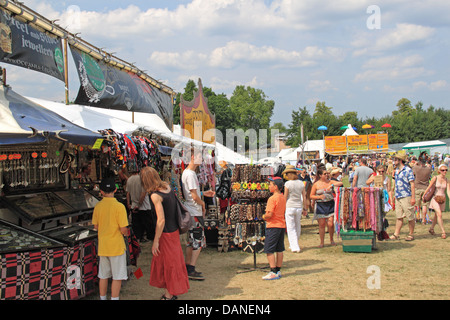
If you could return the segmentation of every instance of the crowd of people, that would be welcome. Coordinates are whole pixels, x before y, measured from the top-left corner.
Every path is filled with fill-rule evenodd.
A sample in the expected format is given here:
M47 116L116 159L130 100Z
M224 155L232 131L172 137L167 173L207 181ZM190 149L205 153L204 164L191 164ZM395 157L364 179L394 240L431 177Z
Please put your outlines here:
M342 178L344 174L348 175L349 186L358 188L373 186L385 189L389 196L389 204L395 212L396 218L395 230L389 239L396 240L400 239L400 234L405 218L408 223L409 232L404 240L409 241L414 240L414 230L416 221L426 224L431 223L429 233L433 235L436 224L440 227L443 240L447 237L443 223L442 213L445 209L446 193L450 198L450 187L447 183L446 175L450 162L450 155L438 154L430 157L426 152L422 152L418 157L408 155L401 151L389 156L384 154L368 156L352 156L345 160L339 158L321 163L304 166L299 162L296 169L308 172L311 177L310 192L306 192L311 203L316 202L313 211L319 219L320 246L323 246L325 224L332 227L332 220L327 217L327 213L333 210L331 197L325 194L331 193L333 187L342 186ZM435 190L433 196L428 199L424 196L430 191ZM334 243L331 235L330 242ZM429 217L434 213L433 219Z
M263 217L266 223L264 249L271 271L261 279L274 280L281 278L286 233L290 250L295 253L300 252L301 218L312 212L319 228L319 249L325 245L325 233L329 233L330 244L335 246L334 235L334 188L345 186L342 177L348 174L349 186L358 188L370 186L384 188L389 195L391 205L396 217L395 229L390 239L398 241L405 218L409 229L406 241L413 241L416 219L415 208L419 209L421 222L425 224L428 213L435 212L428 232L434 236L436 224L440 227L442 239L447 238L442 217L446 202L445 193L450 197L450 186L446 177L450 159L448 155L437 163L424 152L417 159L400 152L390 156L383 155L379 157L355 156L344 161L340 158L329 162L307 165L286 165L281 177L270 177L269 189L272 195L267 202L266 211ZM153 240L150 285L164 290L161 300L173 300L189 291L189 280L204 280L202 273L195 269L200 253L206 243L203 227L206 208L201 192L196 170L201 159L197 159L199 153L191 152L191 159L182 175L181 181L186 207L191 214L192 225L187 235L187 245L184 253L182 249L177 217L176 196L168 183L162 181L157 171L150 167L143 168L139 174L135 172L127 180L127 204L129 217L125 206L114 199L115 185L113 181L104 180L99 186L103 199L95 206L92 223L98 231L100 264L99 262L100 298L105 300L109 277L113 279L110 298L118 300L122 281L127 279L125 249L123 235L127 235L128 217L132 220L133 231L141 242ZM214 191L205 191L203 196L214 197ZM429 201L427 195L430 190L435 191Z

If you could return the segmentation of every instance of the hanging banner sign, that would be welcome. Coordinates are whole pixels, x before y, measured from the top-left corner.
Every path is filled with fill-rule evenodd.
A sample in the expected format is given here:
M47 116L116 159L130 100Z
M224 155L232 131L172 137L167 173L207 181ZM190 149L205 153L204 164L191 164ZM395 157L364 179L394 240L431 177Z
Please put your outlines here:
M172 97L168 94L157 88L152 86L134 73L121 70L106 63L98 60L86 53L82 52L70 45L71 52L79 75L81 85L75 102L76 104L87 105L95 107L155 114L165 121L168 128L172 128L173 120L173 112Z
M183 135L195 140L210 144L215 144L215 118L208 109L207 100L204 96L201 80L199 78L198 86L199 88L197 92L194 92L194 99L191 101L185 101L181 95L180 108L180 120Z
M347 143L346 136L326 136L325 139L325 152L330 154L337 155L343 155L347 153Z
M374 151L387 151L388 149L388 134L372 134L368 135L369 146L369 150Z
M347 136L347 147L349 152L358 151L368 151L368 136L366 135L356 135L352 136Z
M42 32L16 17L13 16L7 11L0 9L0 61L6 63L44 73L52 76L62 81L65 81L64 72L64 63L61 39L53 35Z

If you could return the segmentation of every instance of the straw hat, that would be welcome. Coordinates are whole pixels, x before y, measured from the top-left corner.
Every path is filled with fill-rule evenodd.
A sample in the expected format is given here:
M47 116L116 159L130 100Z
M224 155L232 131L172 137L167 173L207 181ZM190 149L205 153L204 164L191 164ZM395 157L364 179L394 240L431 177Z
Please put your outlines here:
M406 152L398 151L400 152L395 153L392 157L392 158L396 158L401 160L405 162L407 159L407 157Z
M341 173L342 171L342 169L334 167L333 169L332 167L332 171L331 169L330 175L335 175L333 174Z
M291 173L298 174L297 170L296 170L295 166L291 165L286 165L286 167L284 171L283 170L282 175L284 175L288 173Z

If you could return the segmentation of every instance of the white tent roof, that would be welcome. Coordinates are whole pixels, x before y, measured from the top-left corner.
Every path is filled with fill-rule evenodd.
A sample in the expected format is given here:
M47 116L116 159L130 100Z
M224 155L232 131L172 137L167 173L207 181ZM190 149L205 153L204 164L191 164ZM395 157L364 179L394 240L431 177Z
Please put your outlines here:
M157 135L175 142L188 144L201 145L211 149L215 146L181 136L172 132L158 115L148 113L134 112L134 123L133 120L133 112L101 108L72 104L68 105L61 103L34 98L26 97L30 100L64 117L68 120L82 127L95 131L109 129L122 133L129 134L138 129L142 129L153 133Z
M417 142L409 143L404 146L403 145L403 149L413 149L428 148L437 147L446 146L446 143L442 141L436 140L432 140L434 141L429 141Z
M257 164L272 164L281 163L281 160L279 158L275 157L268 157L261 159L258 161L257 160Z
M348 124L348 128L346 130L343 134L343 136L356 135L358 135L358 133L354 130L352 125L350 124Z
M216 148L216 157L217 161L224 161L229 162L233 164L248 164L252 161L250 159L238 153L237 153L218 142L217 141L215 146ZM181 135L181 126L179 125L174 125L174 133L180 135Z
M303 143L303 151L307 152L308 151L319 151L320 157L322 160L324 157L324 149L325 147L324 140L309 140ZM296 152L302 152L302 148L301 146L296 149Z
M288 148L280 151L279 153L276 157L281 159L283 162L288 161L296 161L297 159L297 153L296 148Z
M248 164L252 161L250 159L244 156L239 154L228 148L218 142L216 142L216 156L218 161L223 161L230 162L234 164Z

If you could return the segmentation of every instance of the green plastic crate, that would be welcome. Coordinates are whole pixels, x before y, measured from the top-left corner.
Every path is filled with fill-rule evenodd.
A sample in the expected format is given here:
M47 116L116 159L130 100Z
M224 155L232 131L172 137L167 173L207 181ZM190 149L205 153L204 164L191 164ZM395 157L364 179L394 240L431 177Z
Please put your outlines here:
M341 232L340 234L341 240L342 238L343 250L345 252L357 252L372 253L372 243L374 236L374 231L348 231L346 232Z

